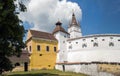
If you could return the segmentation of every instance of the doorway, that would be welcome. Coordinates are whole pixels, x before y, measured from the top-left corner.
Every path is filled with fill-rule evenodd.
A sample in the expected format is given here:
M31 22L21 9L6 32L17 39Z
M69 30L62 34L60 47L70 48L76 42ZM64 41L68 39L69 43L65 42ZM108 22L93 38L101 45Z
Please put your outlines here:
M28 62L25 62L24 65L24 71L28 71Z

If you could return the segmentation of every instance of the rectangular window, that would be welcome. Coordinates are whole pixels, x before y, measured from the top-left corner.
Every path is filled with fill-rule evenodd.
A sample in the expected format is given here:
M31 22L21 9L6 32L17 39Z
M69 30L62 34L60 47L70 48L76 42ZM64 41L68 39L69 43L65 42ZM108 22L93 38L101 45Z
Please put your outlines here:
M54 52L56 52L56 47L54 47Z
M37 45L37 51L40 51L40 45Z
M31 46L29 46L29 51L31 51Z
M49 46L46 46L46 51L49 51Z

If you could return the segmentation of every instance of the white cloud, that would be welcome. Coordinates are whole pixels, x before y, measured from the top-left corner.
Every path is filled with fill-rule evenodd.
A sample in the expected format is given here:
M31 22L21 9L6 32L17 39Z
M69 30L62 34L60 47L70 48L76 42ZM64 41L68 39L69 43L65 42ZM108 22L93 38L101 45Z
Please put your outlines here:
M74 9L76 16L77 19L81 19L82 13L80 7L77 3L75 3L65 0L60 0L62 1L58 0L30 0L28 4L27 5L27 12L25 13L21 13L20 15L20 19L22 19L24 21L28 21L29 23L33 23L34 25L32 29L34 29L44 31L48 31L53 32L51 31L55 28L55 24L58 20L59 18L60 20L63 24L62 26L65 28L67 28L70 20L72 16L72 9Z

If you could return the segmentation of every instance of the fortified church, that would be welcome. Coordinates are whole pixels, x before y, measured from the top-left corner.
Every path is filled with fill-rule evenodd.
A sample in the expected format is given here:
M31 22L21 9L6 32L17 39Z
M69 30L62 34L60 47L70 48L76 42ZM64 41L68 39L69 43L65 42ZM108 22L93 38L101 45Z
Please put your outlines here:
M107 66L105 67L110 67L106 65L108 64L113 65L119 65L120 63L120 34L101 34L82 36L80 25L77 21L74 13L73 12L71 19L70 24L67 25L69 26L67 32L62 26L62 24L59 20L56 24L55 28L52 33L42 32L43 31L30 30L28 31L27 42L26 40L27 48L30 53L30 69L52 69L57 69L65 71L68 71L79 72L91 75L91 72L95 72L94 75L97 76L96 73L97 75L96 71L102 71L106 68L103 67L103 64ZM118 70L120 68L119 66ZM93 69L94 67L94 71Z

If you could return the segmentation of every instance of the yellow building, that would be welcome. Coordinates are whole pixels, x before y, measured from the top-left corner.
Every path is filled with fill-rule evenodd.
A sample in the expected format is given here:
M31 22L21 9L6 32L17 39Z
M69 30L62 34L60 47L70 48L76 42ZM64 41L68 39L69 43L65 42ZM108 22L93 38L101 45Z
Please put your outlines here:
M34 70L37 69L54 69L56 60L56 56L57 46L58 43L56 39L52 34L44 32L32 30L29 30L28 32L26 44L27 45L27 49L28 49L30 53L30 58L29 56L30 60L30 67L28 67L32 70L33 68Z

